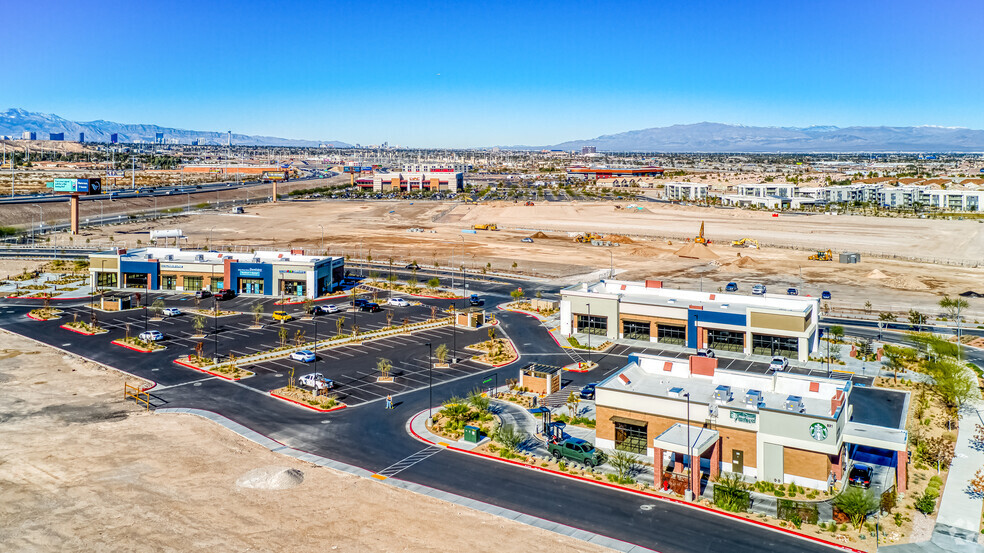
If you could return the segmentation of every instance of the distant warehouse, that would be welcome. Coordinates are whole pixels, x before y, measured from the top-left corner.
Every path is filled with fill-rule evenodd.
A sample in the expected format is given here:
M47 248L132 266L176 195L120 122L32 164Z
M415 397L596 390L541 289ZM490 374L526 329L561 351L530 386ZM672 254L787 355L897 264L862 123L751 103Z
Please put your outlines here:
M304 255L304 250L276 251L261 251L246 253L182 250L178 248L144 248L133 250L119 249L90 255L90 280L95 287L115 289L168 290L190 292L205 290L231 289L238 293L272 296L296 296L314 298L328 294L340 286L344 277L344 258L338 257Z
M818 346L818 298L805 296L725 294L663 288L661 281L648 280L644 282L612 280L601 280L568 287L561 291L560 333L564 336L582 333L600 335L609 340L624 338L679 345L691 348L707 348L762 355L782 355L805 362Z
M593 166L589 167L573 166L567 169L568 176L588 180L636 177L655 177L662 176L664 172L664 168L658 167L626 168L616 168Z

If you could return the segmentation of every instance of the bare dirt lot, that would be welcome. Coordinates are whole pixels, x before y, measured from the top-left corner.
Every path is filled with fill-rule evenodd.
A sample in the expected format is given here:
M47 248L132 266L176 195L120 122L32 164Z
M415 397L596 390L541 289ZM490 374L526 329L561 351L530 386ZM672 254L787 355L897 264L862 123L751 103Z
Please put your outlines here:
M281 456L192 415L153 415L121 400L124 376L7 333L0 333L0 532L1 549L8 552L66 551L398 551L570 551L599 552L605 549L503 519ZM281 468L277 479L266 480L258 469Z
M861 307L870 300L873 311L907 312L912 305L932 316L940 311L935 305L942 293L953 295L969 290L984 292L984 269L971 266L984 260L984 225L973 221L913 219L818 215L782 215L773 218L770 213L650 204L641 211L618 210L610 203L549 203L528 207L511 203L468 205L423 201L309 201L251 206L244 215L213 213L181 218L165 223L182 229L192 245L206 246L211 233L214 244L248 250L292 247L383 262L452 265L463 264L476 272L490 263L492 270L505 270L575 282L591 273L601 275L613 267L620 279L656 278L675 286L716 290L732 280L739 283L739 291L747 293L753 283L767 284L773 293L784 293L787 287L799 288L801 294L819 295L822 290L832 291L831 307ZM94 230L92 236L106 238L106 232L132 247L139 238L146 244L151 225L137 224ZM687 259L676 254L698 231L702 220L711 243L709 254ZM829 248L837 252L862 251L861 264L808 261L810 253ZM620 242L620 247L599 247L574 243L569 233L590 230ZM732 248L731 240L747 236L761 241L762 249ZM984 301L970 297L970 315L984 320ZM461 233L481 223L497 223L502 231ZM533 244L519 242L526 236L535 236ZM913 259L940 260L936 264ZM416 227L425 232L407 232Z

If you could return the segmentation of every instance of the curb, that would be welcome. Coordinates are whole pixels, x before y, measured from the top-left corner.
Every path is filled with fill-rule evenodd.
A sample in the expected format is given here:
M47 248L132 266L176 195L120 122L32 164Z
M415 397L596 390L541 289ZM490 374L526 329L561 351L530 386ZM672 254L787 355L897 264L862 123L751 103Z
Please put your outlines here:
M752 519L748 519L729 513L679 499L664 496L633 489L607 482L595 480L521 462L458 448L454 446L434 442L417 434L412 427L413 420L420 416L423 411L411 417L406 427L415 439L433 446L442 446L446 449L487 459L492 461L505 463L591 484L598 485L619 491L674 503L679 505L704 511L708 513L759 526L773 531L780 532L802 539L818 543L854 553L864 553L866 552L848 546L810 536Z
M320 408L307 404L276 394L272 391L268 393L274 397L282 400L288 402L295 404L299 406L307 408L315 411L324 413L336 411L343 409L348 406L342 403L340 406L329 409L324 409Z
M60 325L60 328L83 335L88 336L94 336L98 333L92 333L79 330L69 327L67 323L63 325Z
M187 368L214 376L218 377L225 380L232 381L239 381L241 378L235 378L231 377L218 373L199 368L187 363L182 362L178 359L173 360L174 363Z
M123 343L118 340L112 340L111 344L142 353L152 353L166 350L166 347L159 350L148 350L140 349L136 347L128 345Z
M41 318L34 316L30 313L28 313L24 315L31 319L36 321L45 322L51 320L55 320L59 318L61 318L60 315L47 319Z

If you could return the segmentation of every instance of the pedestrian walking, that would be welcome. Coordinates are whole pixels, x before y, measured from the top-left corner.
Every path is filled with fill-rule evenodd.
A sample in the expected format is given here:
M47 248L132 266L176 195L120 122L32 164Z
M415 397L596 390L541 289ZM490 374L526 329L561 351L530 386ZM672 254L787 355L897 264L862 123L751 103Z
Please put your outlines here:
M392 395L387 395L386 400L386 409L393 409L392 399Z

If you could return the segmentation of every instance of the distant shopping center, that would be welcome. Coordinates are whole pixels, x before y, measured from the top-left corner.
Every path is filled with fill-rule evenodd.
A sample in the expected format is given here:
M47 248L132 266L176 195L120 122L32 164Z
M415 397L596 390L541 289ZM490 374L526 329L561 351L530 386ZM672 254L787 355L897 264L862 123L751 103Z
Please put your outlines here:
M303 250L241 252L223 252L154 247L131 250L119 249L89 255L91 285L106 289L139 289L185 291L232 289L235 293L274 296L292 296L312 298L328 294L340 286L344 277L344 258L338 257L305 255Z

